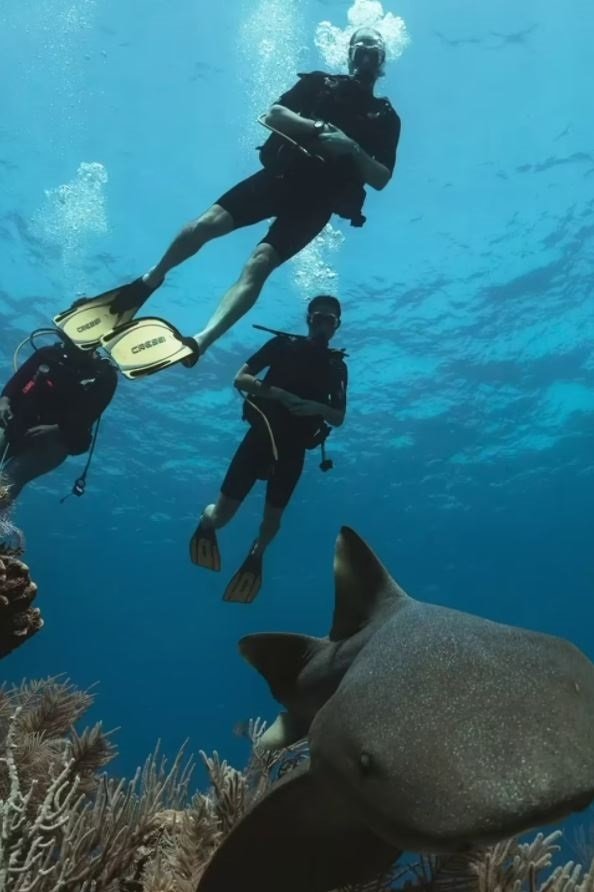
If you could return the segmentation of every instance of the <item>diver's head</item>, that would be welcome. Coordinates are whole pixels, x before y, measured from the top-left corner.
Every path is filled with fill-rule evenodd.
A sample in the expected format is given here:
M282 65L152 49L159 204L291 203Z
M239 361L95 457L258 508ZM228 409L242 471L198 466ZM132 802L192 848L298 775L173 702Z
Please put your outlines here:
M329 342L337 330L341 323L341 304L335 296L321 294L313 298L308 305L307 314L307 320L309 337L315 340L319 340L325 343Z
M71 366L85 369L94 366L96 362L99 358L99 354L96 348L82 348L76 345L72 340L61 332L60 343L67 361Z
M358 80L372 85L384 72L384 65L386 57L385 42L379 31L370 27L361 27L352 34L349 44L348 57L348 63L349 73Z

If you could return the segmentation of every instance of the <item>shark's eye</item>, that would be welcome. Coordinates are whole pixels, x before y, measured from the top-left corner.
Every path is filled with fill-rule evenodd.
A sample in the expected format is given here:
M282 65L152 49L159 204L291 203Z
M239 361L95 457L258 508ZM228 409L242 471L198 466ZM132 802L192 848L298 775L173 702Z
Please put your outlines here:
M373 769L374 764L372 756L366 751L361 751L359 758L359 765L360 769L363 774L369 774Z

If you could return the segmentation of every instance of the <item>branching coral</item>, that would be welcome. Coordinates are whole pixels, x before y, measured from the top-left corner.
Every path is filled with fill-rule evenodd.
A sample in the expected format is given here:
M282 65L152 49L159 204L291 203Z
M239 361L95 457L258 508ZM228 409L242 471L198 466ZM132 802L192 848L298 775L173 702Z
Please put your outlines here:
M130 781L119 781L98 773L116 752L99 725L78 735L71 727L93 700L89 693L79 692L66 682L50 679L3 692L0 697L0 736L3 754L0 758L0 890L8 892L113 892L141 870L138 858L155 832L155 816L167 808L180 809L188 803L192 765L180 751L170 769L156 751Z
M491 847L459 855L440 858L424 858L406 869L404 888L428 892L523 892L592 892L594 888L594 863L587 870L571 861L554 868L554 862L560 850L559 841L562 835L558 830L546 836L540 832L530 843L521 843L516 839L507 840Z
M247 768L240 772L215 754L200 753L210 784L206 792L192 793L190 785L194 764L181 750L169 768L156 750L130 781L111 779L102 771L116 753L113 745L99 724L78 734L73 727L93 702L92 693L79 691L66 680L47 679L0 692L0 891L5 892L194 892L209 859L223 838L277 779L309 759L304 744L273 754L258 746L265 727L261 721L250 722L245 732L253 747ZM336 892L388 892L392 887L421 892L594 892L594 865L587 870L571 862L555 867L560 834L556 832L525 844L513 839L485 849L449 857L421 858L365 885L348 886Z

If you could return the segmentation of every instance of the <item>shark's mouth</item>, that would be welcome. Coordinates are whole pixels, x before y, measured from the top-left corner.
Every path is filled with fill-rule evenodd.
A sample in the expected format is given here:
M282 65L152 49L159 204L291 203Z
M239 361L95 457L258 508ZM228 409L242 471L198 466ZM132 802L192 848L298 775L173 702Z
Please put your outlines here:
M329 753L321 753L316 747L311 748L311 769L323 782L322 795L340 798L340 808L362 827L376 835L379 839L396 849L432 853L447 853L464 848L459 839L453 840L446 835L432 834L429 825L415 826L415 822L410 820L412 809L411 803L407 801L404 783L402 796L386 800L386 786L379 773L368 779L364 778L365 761L330 758ZM398 785L392 777L390 781L390 789L396 789ZM408 821L404 817L405 813L409 816Z
M355 817L357 823L376 834L378 838L390 845L401 847L400 840L406 829L391 815L386 815L383 809L373 802L373 791L370 785L365 790L365 778L355 779L354 773L360 769L354 761L348 764L346 758L339 761L320 751L313 745L310 752L311 758L311 771L320 779L321 795L330 796L340 801L340 807L344 813Z

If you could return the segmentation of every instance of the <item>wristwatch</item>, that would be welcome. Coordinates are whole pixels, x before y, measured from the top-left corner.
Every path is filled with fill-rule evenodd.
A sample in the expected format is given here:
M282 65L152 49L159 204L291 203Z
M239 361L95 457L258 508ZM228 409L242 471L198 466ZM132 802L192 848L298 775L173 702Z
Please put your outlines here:
M326 122L322 120L317 120L313 122L314 137L318 137L322 133L324 132L326 126Z

